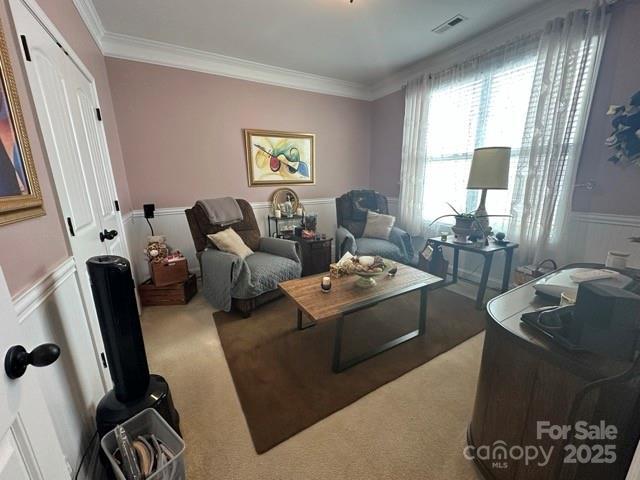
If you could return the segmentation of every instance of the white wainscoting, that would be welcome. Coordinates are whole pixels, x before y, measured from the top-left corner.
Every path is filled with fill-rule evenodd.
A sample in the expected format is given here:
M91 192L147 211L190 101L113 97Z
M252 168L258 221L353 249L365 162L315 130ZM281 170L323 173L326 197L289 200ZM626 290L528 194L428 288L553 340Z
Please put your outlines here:
M573 212L567 238L568 246L567 250L569 262L582 261L604 263L609 250L616 250L630 253L629 266L640 267L640 244L629 243L629 236L640 236L640 216L629 216L606 214L585 213Z
M618 250L631 252L630 265L640 266L640 244L630 244L628 238L633 235L640 236L640 217L602 214L591 214L574 212L571 217L566 240L569 262L597 262L604 263L608 250ZM184 212L187 207L159 208L155 213L156 217L151 220L156 233L165 235L170 246L183 252L188 259L191 272L200 273L192 238ZM125 227L135 269L136 279L139 283L148 277L148 269L143 252L150 231L143 214L143 210L136 210L124 216ZM318 231L334 237L336 227L335 198L301 199L307 213L318 213ZM483 260L480 256L461 252L460 259L460 277L479 283ZM504 263L503 254L497 254L494 259L488 285L493 288L500 288ZM270 202L253 202L252 204L262 234L267 235L267 216L270 210ZM397 215L399 199L390 197L388 201L390 214ZM453 260L450 252L445 251L446 256Z
M166 236L167 242L171 248L179 250L187 257L190 271L199 274L199 266L193 241L184 211L186 207L162 208L156 209L155 216L151 221L156 234ZM134 210L130 215L126 215L124 219L127 238L130 248L131 260L134 265L137 284L149 278L148 267L143 251L147 243L147 238L151 233L142 210ZM318 215L318 231L330 237L334 236L337 224L335 206L335 198L300 199L307 213L314 213ZM251 202L262 235L267 237L268 231L267 217L271 208L271 202Z
M160 208L155 211L155 218L151 220L155 233L165 235L171 248L180 250L188 259L190 271L199 274L199 267L193 242L184 211L187 207L176 207L172 208ZM129 245L137 283L144 281L149 277L147 264L143 251L147 241L147 237L151 233L142 210L135 210L124 217L125 228ZM311 199L301 199L307 213L318 213L318 231L333 237L337 226L334 197ZM460 276L479 283L482 264L482 257L475 255L469 255L462 252L460 258ZM271 206L270 202L251 202L261 233L266 236L268 232L267 219ZM489 282L490 287L499 288L501 284L502 272L504 263L501 255L496 255ZM388 197L389 214L397 216L398 210L398 198Z
M86 447L95 430L94 417L97 403L105 392L92 344L89 327L79 287L74 259L70 257L42 278L27 290L17 295L13 300L26 348L31 349L40 344L51 342L61 346L61 357L53 364L45 368L28 370L28 374L37 375L39 384L45 397L62 448L69 465L75 470Z
M608 250L617 250L631 253L629 260L629 266L640 267L640 244L633 244L627 239L632 236L640 236L640 216L627 216L608 214L598 214L573 212L570 217L566 237L563 243L563 252L559 252L556 259L560 259L560 263L588 262L601 263L605 262ZM482 267L482 260L480 256L461 252L460 259L460 276L479 284ZM488 285L492 288L499 289L501 285L502 274L504 266L504 255L496 254L494 258ZM448 255L450 262L453 255Z

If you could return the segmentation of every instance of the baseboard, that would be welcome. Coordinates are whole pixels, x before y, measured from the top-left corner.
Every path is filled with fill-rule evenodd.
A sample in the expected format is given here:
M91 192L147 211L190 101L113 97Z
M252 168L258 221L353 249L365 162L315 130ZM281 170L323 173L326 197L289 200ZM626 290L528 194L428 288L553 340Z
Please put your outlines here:
M481 281L481 272L479 272L461 268L458 269L459 275L459 279L472 283L479 286ZM502 285L500 281L494 277L490 277L487 283L487 287L496 290L500 290ZM449 275L451 275L451 267L450 269Z

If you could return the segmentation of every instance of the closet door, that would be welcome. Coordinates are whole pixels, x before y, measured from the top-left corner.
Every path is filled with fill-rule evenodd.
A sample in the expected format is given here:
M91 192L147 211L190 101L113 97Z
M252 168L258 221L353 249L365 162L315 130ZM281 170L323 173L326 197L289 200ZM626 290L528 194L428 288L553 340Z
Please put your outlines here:
M84 183L92 202L92 213L101 226L97 236L107 253L127 257L121 221L121 217L116 207L117 201L114 182L101 123L99 110L93 100L93 84L68 57L65 63L65 77L69 97L67 106L75 137L75 143L83 168L87 176Z
M101 122L99 116L93 82L35 17L21 0L10 0L19 43L28 45L23 52L23 59L55 185L70 244L77 268L81 290L96 354L96 362L104 367L100 369L104 388L110 388L111 382L107 369L106 360L86 265L88 259L97 255L114 254L127 257L127 253L120 213L116 209L115 187Z

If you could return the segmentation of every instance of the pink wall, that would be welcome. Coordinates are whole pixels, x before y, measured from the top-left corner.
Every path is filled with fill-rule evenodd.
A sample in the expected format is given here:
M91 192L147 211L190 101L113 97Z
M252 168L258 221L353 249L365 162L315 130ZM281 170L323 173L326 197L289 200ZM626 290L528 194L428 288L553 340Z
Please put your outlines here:
M372 102L371 137L371 188L391 197L398 197L403 136L404 108L404 89Z
M52 184L32 106L30 94L26 85L22 67L22 61L15 41L13 26L10 22L9 8L5 2L0 2L0 16L8 47L24 118L39 181L42 190L46 214L45 216L0 227L0 262L11 293L14 294L25 288L44 275L53 267L69 256L54 194L52 190Z
M637 23L640 18L640 2L620 2L615 7L592 106L578 176L577 183L584 183L592 179L596 181L596 188L592 191L577 189L574 195L573 206L575 211L629 215L640 215L640 167L619 167L606 161L613 152L604 145L605 140L611 133L610 117L605 115L610 104L628 104L631 95L640 90L640 62L638 61L640 49L640 30Z
M8 5L0 1L0 15L11 59L39 181L44 197L46 216L0 227L0 262L10 290L13 295L29 287L70 255L66 240L62 218L58 209L52 181L37 123L18 48ZM44 10L95 77L99 93L114 171L121 202L125 210L131 209L129 195L109 91L104 60L76 10L71 0L38 0Z
M248 187L242 128L248 128L316 133L316 186L293 186L301 198L314 198L339 195L350 189L369 186L370 103L356 100L307 92L138 62L107 58L107 67L133 205L137 210L145 203L154 202L159 207L189 206L198 199L227 195L242 197L252 201L267 201L275 187Z

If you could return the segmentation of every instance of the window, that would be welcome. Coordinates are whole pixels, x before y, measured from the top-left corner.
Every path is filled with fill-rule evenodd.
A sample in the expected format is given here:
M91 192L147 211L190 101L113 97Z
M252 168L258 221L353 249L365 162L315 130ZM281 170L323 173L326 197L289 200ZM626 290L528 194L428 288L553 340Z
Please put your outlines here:
M475 72L456 81L442 81L440 86L435 85L431 91L427 124L427 162L426 166L423 217L429 222L441 215L452 213L446 203L451 203L457 210L472 211L478 206L480 191L466 189L474 148L486 146L510 146L512 150L510 176L510 191L491 191L487 198L487 209L490 214L509 214L517 163L520 152L535 72L535 55L529 52L524 58L496 69L489 69L485 72ZM497 218L491 221L494 228L505 229L508 220ZM441 220L449 224L453 223L453 218Z

